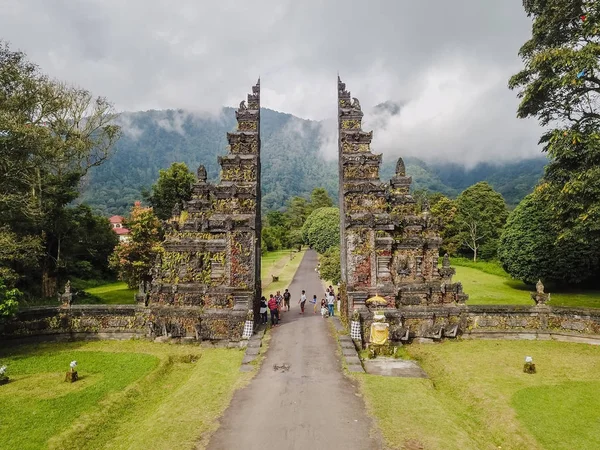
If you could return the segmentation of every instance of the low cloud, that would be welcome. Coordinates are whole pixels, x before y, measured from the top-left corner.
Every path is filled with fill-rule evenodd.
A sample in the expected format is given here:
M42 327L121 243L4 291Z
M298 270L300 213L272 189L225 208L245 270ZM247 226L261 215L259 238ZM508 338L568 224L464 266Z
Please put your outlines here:
M531 25L520 2L489 0L393 0L330 0L260 0L250 3L228 0L213 2L150 0L94 0L71 2L64 0L5 0L0 18L1 37L23 51L49 75L86 88L113 101L120 112L168 108L218 118L223 105L237 106L260 75L263 106L314 120L324 120L321 131L323 153L327 158L337 155L336 80L338 72L365 110L365 121L375 128L373 151L394 155L403 154L475 164L478 160L498 161L540 154L535 142L541 132L536 122L516 120L517 95L507 89L507 79L523 65L517 55L520 46L530 37ZM371 116L372 107L389 100L404 104L400 114L380 117ZM164 128L181 133L183 116L158 124Z

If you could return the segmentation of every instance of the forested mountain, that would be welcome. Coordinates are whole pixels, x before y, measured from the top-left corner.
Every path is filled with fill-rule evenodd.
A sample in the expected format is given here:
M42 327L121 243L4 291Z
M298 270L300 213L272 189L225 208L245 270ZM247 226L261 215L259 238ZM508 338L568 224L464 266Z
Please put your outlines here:
M83 186L83 192L79 201L91 205L96 211L106 214L125 214L136 200L141 200L142 189L148 189L157 178L159 170L166 168L173 162L185 162L194 172L200 163L205 165L210 179L216 181L219 175L217 156L226 153L226 133L235 127L234 109L225 107L219 117L201 117L187 112L171 110L123 113L120 119L124 134L117 144L114 155L104 164L91 170ZM314 187L324 186L333 198L337 198L337 161L327 161L320 150L322 124L264 108L261 112L263 209L281 208L292 196L309 196ZM496 189L503 194L510 205L514 205L531 190L542 174L545 159L539 158L501 166L482 164L468 171L459 165L429 165L417 158L406 158L407 171L413 178L413 189L427 189L453 196L477 181L487 180ZM382 179L387 180L394 174L395 158L383 156Z

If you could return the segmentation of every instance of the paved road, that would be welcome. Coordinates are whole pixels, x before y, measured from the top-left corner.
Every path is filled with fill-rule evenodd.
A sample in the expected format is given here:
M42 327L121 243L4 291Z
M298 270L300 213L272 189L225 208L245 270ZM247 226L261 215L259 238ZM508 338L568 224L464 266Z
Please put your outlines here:
M320 450L355 449L360 450L381 449L379 439L371 437L372 422L365 413L365 406L352 382L342 375L340 361L336 352L337 345L324 318L319 313L313 315L312 306L307 302L306 315L300 315L298 301L302 289L306 289L309 300L314 293L321 299L323 289L316 273L317 257L315 252L307 251L290 287L292 310L284 313L280 326L273 329L268 351L259 372L248 386L237 392L221 420L220 427L211 439L208 446L208 450ZM290 370L274 370L274 365L280 366L288 363Z

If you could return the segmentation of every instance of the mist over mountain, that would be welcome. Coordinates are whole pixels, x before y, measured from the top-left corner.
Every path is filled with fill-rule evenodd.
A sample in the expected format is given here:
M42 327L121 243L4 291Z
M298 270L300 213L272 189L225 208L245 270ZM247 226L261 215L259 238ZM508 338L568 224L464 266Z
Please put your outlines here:
M116 145L114 155L104 164L90 171L83 186L80 201L91 205L95 210L104 214L126 214L136 200L142 200L142 189L149 189L158 177L159 170L166 168L173 162L184 162L194 171L200 164L204 164L212 181L218 181L220 167L216 157L227 153L226 133L236 126L233 108L223 108L219 116L203 116L181 110L155 110L122 114L119 120L123 130L123 136ZM268 109L261 109L263 210L282 208L292 196L308 196L315 187L324 186L332 197L336 199L338 182L337 161L323 154L323 122L311 121ZM406 157L407 174L413 177L413 189L425 189L454 196L470 185L485 180L503 194L508 204L513 205L530 192L541 176L547 159L542 157L503 164L481 163L469 169L459 164L426 162L414 157ZM384 152L381 178L385 181L393 175L397 156L388 156ZM402 106L390 102L377 106L392 114L398 114Z

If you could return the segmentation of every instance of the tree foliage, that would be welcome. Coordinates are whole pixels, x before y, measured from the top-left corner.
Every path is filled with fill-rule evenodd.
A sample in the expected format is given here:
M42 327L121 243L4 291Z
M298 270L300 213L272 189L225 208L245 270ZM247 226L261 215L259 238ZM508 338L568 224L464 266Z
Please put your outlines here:
M8 263L1 263L0 271L8 275L5 281L14 282L15 275L29 291L37 291L44 296L54 296L59 275L68 273L67 260L68 254L62 237L73 225L69 220L72 216L67 206L77 198L80 184L91 168L100 165L110 156L113 145L119 136L119 127L114 124L115 115L111 105L105 98L95 98L87 91L50 79L21 52L13 52L6 43L0 42L0 146L0 227L4 237L16 235L16 243L11 246L13 254L23 253L30 260L24 261L22 257L10 258Z
M302 230L304 240L315 250L320 253L325 253L331 246L339 246L340 240L340 231L339 227L340 219L339 213L339 208L329 207L315 209L309 216L304 224Z
M556 239L560 230L553 218L552 212L548 207L542 195L544 186L542 186L528 196L511 212L500 241L498 255L504 269L513 277L532 284L539 279L545 282L564 284L582 282L591 270L598 269L600 256L592 252L590 248L580 242L570 242ZM591 263L592 267L587 266Z
M130 288L137 288L141 283L148 284L152 278L150 273L157 256L162 250L161 244L162 238L161 224L151 208L144 208L138 202L133 208L129 219L125 221L125 225L130 231L130 240L119 244L110 258L110 266L118 272L119 278L127 283Z
M183 209L183 202L191 200L192 194L192 186L196 179L185 163L175 162L166 170L160 170L157 182L153 185L151 195L147 198L156 215L159 219L166 220L172 216L172 212L175 205L179 206L180 210Z
M263 221L262 236L262 247L263 251L270 251L301 246L305 241L302 231L304 224L311 213L314 210L333 203L327 192L324 188L315 188L311 194L311 200L309 201L303 197L292 197L288 202L287 206L284 211L273 210L268 212L265 216Z
M581 259L600 253L600 114L597 109L600 93L600 3L588 0L525 0L524 5L526 13L533 18L532 36L519 51L526 67L510 79L509 86L513 89L518 89L518 95L521 100L518 111L518 117L536 117L546 129L540 140L551 161L545 170L543 190L539 194L541 200L549 210L558 229L554 245L562 247L571 242L592 250L579 255ZM585 265L591 269L579 274L571 274L571 279L590 279L598 275L595 262L589 259Z
M321 279L330 281L334 284L341 282L341 272L340 247L339 246L333 246L326 250L323 254L319 255L319 264L320 262L319 273Z
M439 219L442 227L441 234L443 241L441 249L441 253L456 254L461 245L460 239L458 235L458 231L455 222L457 211L456 201L451 199L441 193L436 193L428 196L428 200L430 207L430 211L433 216Z
M13 315L18 309L18 300L22 294L18 289L9 289L2 278L0 278L0 320L5 319Z
M334 203L325 188L321 187L317 187L312 191L311 196L310 205L312 210L325 207L333 207Z
M496 256L498 242L508 214L502 195L493 190L491 186L485 182L480 182L468 188L460 194L456 200L456 215L454 219L458 238L464 251L471 251L473 255L473 260L476 261L478 256L485 258L492 258Z

